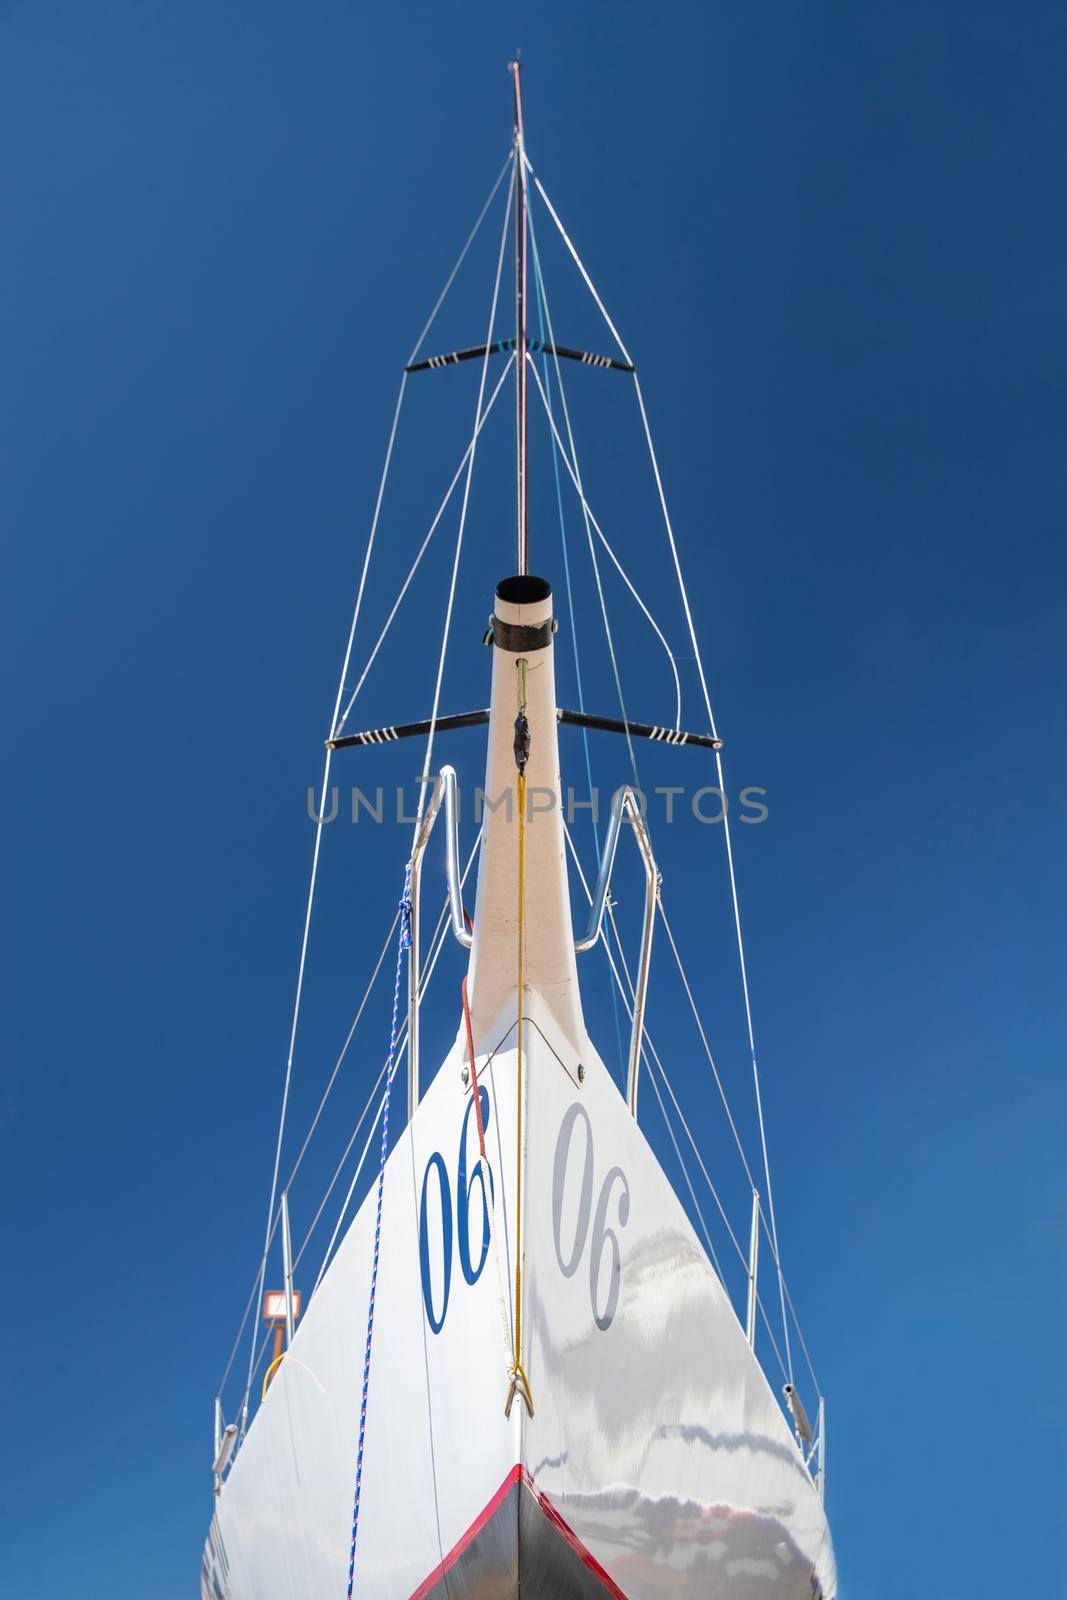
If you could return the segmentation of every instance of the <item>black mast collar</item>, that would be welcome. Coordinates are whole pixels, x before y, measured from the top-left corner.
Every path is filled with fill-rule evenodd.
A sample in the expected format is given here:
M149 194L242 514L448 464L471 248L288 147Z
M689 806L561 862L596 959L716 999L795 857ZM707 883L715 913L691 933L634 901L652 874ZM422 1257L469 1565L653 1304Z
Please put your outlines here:
M523 625L506 622L494 615L491 621L491 643L509 653L520 654L547 648L556 629L555 619L550 617L540 624L532 625Z
M509 653L520 654L547 648L557 627L556 620L550 616L538 624L522 624L505 621L495 614L490 620L491 642ZM546 580L527 574L522 574L503 580L497 585L496 598L508 605L527 606L551 600L552 589Z

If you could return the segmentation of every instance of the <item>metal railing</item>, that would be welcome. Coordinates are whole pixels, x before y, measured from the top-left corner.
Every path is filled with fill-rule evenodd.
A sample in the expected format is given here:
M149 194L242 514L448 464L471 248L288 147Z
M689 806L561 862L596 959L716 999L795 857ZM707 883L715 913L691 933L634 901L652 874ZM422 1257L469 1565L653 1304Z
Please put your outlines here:
M435 779L410 859L410 941L408 957L408 1116L413 1118L419 1102L419 1025L421 969L420 934L421 871L426 849L443 800L445 805L446 829L446 870L451 930L457 941L468 949L473 937L466 929L462 903L458 834L457 782L455 770L446 764Z
M585 935L574 942L576 952L583 953L596 945L600 938L613 868L623 821L629 819L638 843L646 876L646 890L641 943L635 985L631 1036L627 1075L627 1103L632 1116L637 1116L637 1092L656 905L661 881L638 796L633 787L624 785L613 796L609 823L599 870L591 902L589 920Z

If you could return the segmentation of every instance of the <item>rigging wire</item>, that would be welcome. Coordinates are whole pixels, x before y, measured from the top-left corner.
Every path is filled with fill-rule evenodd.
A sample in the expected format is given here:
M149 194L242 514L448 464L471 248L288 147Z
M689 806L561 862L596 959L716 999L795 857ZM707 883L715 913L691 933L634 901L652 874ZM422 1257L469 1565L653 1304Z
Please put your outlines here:
M648 1066L650 1060L654 1063L663 1081L734 1249L747 1275L748 1261L705 1164L695 1138L682 1111L658 1052L646 1028L642 1027L642 1054ZM634 988L613 911L609 904L608 917L618 956L629 992L628 999L608 941L606 929L602 929L601 942L625 1010L632 1020ZM655 1077L649 1070L649 1076L705 1236L710 1256L725 1290L725 1279L687 1169L668 1119ZM788 1376L769 1318L757 1290L757 1304L783 1377ZM565 824L565 835L583 890L591 903L590 890L569 830Z
M545 204L563 240L621 352L628 365L632 367L635 365L581 260L540 180L527 159L527 168L533 178L538 193Z
M774 1258L778 1275L784 1339L790 1384L794 1379L775 1211L752 1010L728 808L724 801L723 810L724 840L731 894L744 1007L749 1044ZM638 375L635 368L633 380L679 588L709 724L713 737L718 735L689 600ZM721 751L715 749L714 754L719 791L725 796L725 782Z
M318 809L311 871L299 958L297 980L272 1175L263 1250L258 1275L258 1287L254 1297L261 1307L269 1251L273 1232L272 1220L277 1194L278 1178L288 1106L296 1041L321 848L332 751L327 748L322 781L322 792ZM251 1390L255 1349L255 1325L254 1321L248 1376L242 1410L242 1438L247 1416L248 1398ZM390 455L403 392L402 383L390 443ZM354 615L349 642L349 652L354 638L356 619ZM356 607L357 616L363 589L362 581ZM368 561L373 533L368 545Z
M284 1188L286 1193L291 1187L318 1123L348 1049L374 983L379 973L399 918L398 909L386 938L377 962L313 1119L309 1131ZM255 1297L258 1274L257 1268L244 1313L218 1391L221 1395L225 1387ZM280 1205L273 1218L268 1244L272 1241L280 1218Z
M724 1274L712 1241L711 1236L685 1161L680 1149L655 1075L650 1071L648 1076L658 1103L662 1118L687 1186L692 1203L698 1217L710 1257L718 1277L725 1287ZM616 973L616 984L619 979Z
M294 1272L305 1252L339 1176L385 1076L386 1066L383 1064L317 1212L294 1259ZM425 973L420 982L419 999L422 1003L444 945L449 902L446 894L430 944L430 954L427 960ZM392 1075L396 1073L407 1047L406 1021L400 1032ZM264 1333L254 1359L253 1379L256 1375L269 1342L270 1332L269 1326ZM465 883L474 861L481 839L480 831L476 837L462 874L461 883ZM371 1137L381 1115L381 1101L379 1109L371 1128ZM365 1151L356 1172L357 1177L362 1167ZM316 1285L324 1274L321 1269ZM226 1384L224 1378L220 1393Z
M750 1188L755 1190L756 1186L738 1130L703 1025L681 956L661 897L658 908L693 1015L729 1124Z
M317 810L312 862L301 942L295 991L266 1225L256 1298L261 1305L273 1226L272 1222L277 1194L279 1171L292 1078L292 1074L322 842L326 804L333 750L326 748L319 806ZM331 736L335 730L344 686L354 645L379 518L394 447L407 379L406 372L401 380L368 538L331 721ZM255 1343L253 1334L248 1377L242 1412L242 1431L252 1382Z
M562 458L581 501L583 509L628 590L659 640L667 656L674 680L676 707L675 729L680 728L682 699L680 679L674 655L666 638L624 568L587 502L575 467L570 460L559 436L549 403L533 358L528 356L542 402L545 408L554 442Z
M254 1300L262 1301L267 1259L273 1232L272 1222L277 1194L278 1178L292 1076L292 1071L322 839L323 820L328 790L332 751L327 747L324 763L321 795L317 818L312 863L298 967L296 987L264 1240L264 1245ZM337 720L354 644L387 481L391 464L408 375L402 373L362 566L331 723L331 738L336 732ZM510 153L419 337L415 349L417 354L446 297L511 161ZM246 1418L248 1397L251 1389L255 1342L253 1333L249 1372L242 1413Z
M718 735L688 595L637 370L589 275L538 177L529 166L534 183L616 343L633 370L633 381L690 640L693 651L710 730L714 737ZM779 1281L783 1333L790 1377L792 1381L792 1363L783 1276L781 1266L758 1064L730 826L724 809L724 836L746 1024L748 1034L773 1250ZM725 793L722 753L714 751L719 790Z
M815 1372L812 1361L794 1305L786 1282L783 1276L783 1285L793 1321L813 1386L817 1394L821 1397L823 1393Z
M259 1270L257 1266L246 1305L221 1381L218 1386L217 1393L221 1396L224 1390L234 1363L256 1296L259 1282ZM268 1243L268 1247L273 1238L273 1228ZM275 1227L278 1220L276 1216Z
M380 972L400 917L398 908L388 932L373 972L366 988L313 1118L306 1137L294 1164L285 1187L286 1193L291 1188L318 1124L369 998L372 989Z
M303 1242L294 1260L294 1271L304 1253L324 1210L385 1075L385 1064L380 1071ZM420 979L418 1000L421 1004L435 969L445 938L445 924L449 903L447 894L431 937L425 973ZM322 1276L362 1166L363 1157L361 1157L326 1256L315 1282L316 1290ZM466 883L481 840L481 831L478 832L460 878L460 888ZM393 1067L394 1076L407 1046L407 1023L405 1019L399 1034L396 1060ZM390 931L390 938L399 918L399 912ZM371 1130L377 1125L377 1118Z
M367 660L342 714L334 735L341 732L398 612L452 496L470 456L472 444L468 444L406 577L398 593L384 625ZM478 423L478 434L483 429L494 406L515 359L514 352L508 358Z
M436 724L455 597L477 442L488 368L488 364L501 280L515 176L513 172L508 188L497 265L485 344L485 354L482 360L474 427L468 459L465 483L440 651L415 824L414 837L418 838L425 810Z
M635 997L635 990L614 916L614 909L609 903L606 908L619 959L626 981L625 989L603 925L600 940L626 1014L632 1022ZM684 1160L675 1143L675 1149L704 1231L710 1254L720 1278L725 1284L725 1280L700 1207L695 1195ZM569 829L565 822L564 833L587 902L592 903L592 894ZM663 1069L646 1027L642 1026L642 1052L651 1051L662 1074ZM735 1245L739 1249L737 1242L710 1178L705 1172L709 1187ZM655 1080L651 1079L673 1143L674 1137Z
M545 356L545 388L543 399L551 426L553 474L561 543L579 713L585 713L584 687L582 679L568 541L559 468L560 445L552 414L550 370ZM597 818L589 736L588 728L581 729L587 781L592 810L590 814L598 871L601 859L600 829ZM619 1063L624 1059L617 995L613 987L611 993L613 1021ZM538 283L536 300L541 344L547 342L543 300Z
M552 426L552 456L554 481L567 599L573 662L575 671L578 708L581 713L585 712L584 692L578 645L578 637L566 526L559 469L560 450L557 432ZM581 729L589 793L593 795L593 781L588 728ZM540 340L545 343L545 325L543 300L538 283L537 303ZM600 859L599 827L594 813L591 818L593 828L598 866ZM550 394L545 393L544 402L551 424L553 419ZM548 378L548 367L546 358L546 382Z
M309 1227L305 1238L293 1261L294 1274L316 1228L339 1176L390 1065L388 1059L381 1068L321 1202ZM317 1289L359 1175L384 1104L383 1099L379 1104L379 1111L370 1127L365 1145L343 1205L322 1266L317 1274L309 1302ZM390 1076L395 1075L396 1068L406 1049L406 1040L400 1040Z
M596 585L622 719L626 727L626 740L635 781L637 783L637 765L625 707L621 681L594 542L579 473L578 485L583 511L584 524L591 557ZM552 345L556 344L550 309L542 272L532 208L528 209L528 221L537 288L541 299ZM557 389L559 393L572 457L577 466L577 453L557 354L553 352Z
M703 1174L712 1192L727 1230L747 1274L748 1270L748 1260L727 1218L710 1178L696 1142L661 1063L656 1055L656 1062L677 1114ZM770 1340L783 1377L792 1382L791 1375L782 1357L768 1316L757 1290L756 1299Z
M510 150L451 271L405 365L411 366L417 359L426 337L480 229L506 173L513 167L513 156Z
M659 913L672 951L703 1047L709 1063L749 1185L755 1193L757 1187L718 1071L680 952L661 896L658 902ZM797 1334L813 1384L820 1393L818 1382L804 1336L802 1327L790 1294L787 1281L782 1271L781 1284L789 1310L791 1323ZM776 1246L768 1218L759 1202L759 1215L774 1257Z

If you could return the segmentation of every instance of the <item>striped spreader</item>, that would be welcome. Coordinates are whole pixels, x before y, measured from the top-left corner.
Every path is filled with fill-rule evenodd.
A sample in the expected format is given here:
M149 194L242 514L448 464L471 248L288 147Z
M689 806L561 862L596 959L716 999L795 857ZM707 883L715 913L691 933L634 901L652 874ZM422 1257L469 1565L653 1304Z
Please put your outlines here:
M617 719L560 708L556 713L558 723L656 741L675 746L685 745L716 750L722 749L722 740L710 734L702 734L674 728ZM334 750L363 745L378 745L410 737L428 734L432 726L437 733L488 724L489 709L478 709L470 712L440 716L432 724L430 718L406 724L390 725L355 733L335 736L326 741L327 748Z
M494 341L488 345L467 348L433 356L407 365L404 370L408 373L440 368L495 354L510 354L516 350L516 339L511 338ZM596 367L631 373L635 370L632 364L604 355L578 350L539 339L530 339L525 346L530 354L544 353Z

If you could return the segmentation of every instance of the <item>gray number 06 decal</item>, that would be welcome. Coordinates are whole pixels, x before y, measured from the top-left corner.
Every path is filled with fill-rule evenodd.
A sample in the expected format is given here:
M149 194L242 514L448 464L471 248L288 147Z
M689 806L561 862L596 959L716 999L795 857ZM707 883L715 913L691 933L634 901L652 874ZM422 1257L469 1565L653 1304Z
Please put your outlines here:
M576 1102L565 1113L558 1135L553 1168L553 1232L557 1262L564 1277L572 1278L579 1268L589 1234L594 1180L593 1134L589 1117L580 1102ZM620 1229L627 1224L630 1206L630 1191L626 1175L620 1167L614 1165L608 1172L601 1186L593 1217L589 1256L590 1305L597 1327L603 1332L610 1326L617 1309L621 1284L621 1258L618 1236L607 1224L607 1214L617 1179L620 1186L617 1204L617 1218ZM583 1126L583 1155L574 1238L565 1252L562 1236L564 1190L573 1153L575 1128L580 1121ZM610 1279L603 1311L598 1308L598 1296L605 1252L610 1251Z

